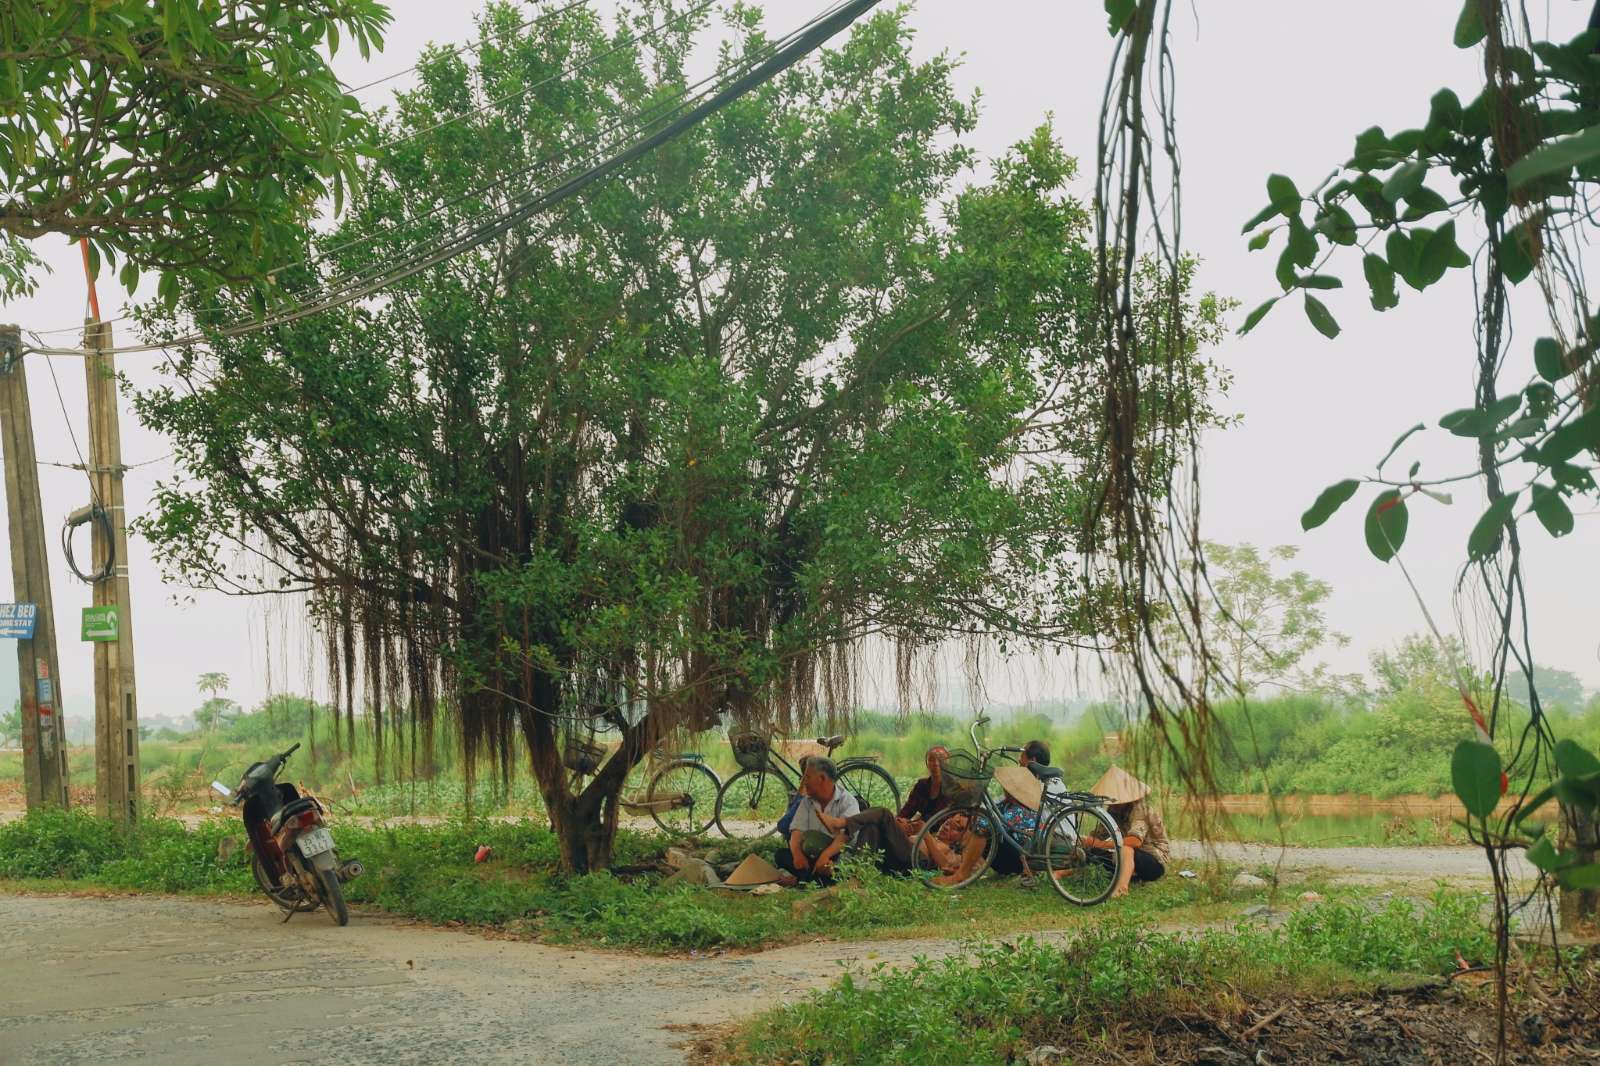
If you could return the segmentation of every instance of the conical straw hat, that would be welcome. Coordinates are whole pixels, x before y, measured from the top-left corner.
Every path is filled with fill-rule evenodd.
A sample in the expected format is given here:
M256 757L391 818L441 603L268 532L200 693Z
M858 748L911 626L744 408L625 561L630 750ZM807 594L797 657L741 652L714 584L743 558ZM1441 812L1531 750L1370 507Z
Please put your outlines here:
M783 874L769 861L757 854L749 854L722 883L727 887L740 888L778 882Z
M1021 766L1006 765L999 768L995 773L995 779L1001 786L1008 796L1032 810L1038 810L1043 792L1042 782L1029 771Z
M1091 790L1094 794L1109 797L1112 804L1130 803L1136 802L1150 793L1150 787L1117 765L1108 769Z

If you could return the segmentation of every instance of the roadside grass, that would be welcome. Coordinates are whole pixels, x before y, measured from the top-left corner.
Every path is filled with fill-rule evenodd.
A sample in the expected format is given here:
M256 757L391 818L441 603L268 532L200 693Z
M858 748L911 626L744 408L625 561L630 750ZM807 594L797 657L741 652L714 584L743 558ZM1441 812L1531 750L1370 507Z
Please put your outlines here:
M971 955L919 961L907 969L877 968L865 976L844 975L832 986L794 1005L767 1012L740 1026L711 1056L715 1061L744 1063L883 1064L1014 1063L1042 1045L1093 1051L1115 1039L1125 1022L1146 1030L1153 1019L1193 1013L1231 1021L1242 1018L1250 1001L1354 992L1416 976L1444 974L1454 968L1456 951L1474 963L1492 958L1492 942L1481 920L1479 900L1441 887L1427 903L1397 898L1378 908L1357 900L1329 900L1292 912L1280 927L1248 926L1181 933L1152 932L1137 915L1115 915L1090 924L1066 943L1048 945L1034 940L978 946Z
M1085 910L1067 905L1045 884L1025 891L1013 880L988 879L958 893L935 892L910 879L883 876L864 864L853 865L835 891L804 889L763 896L664 883L657 873L561 875L556 840L542 824L482 820L376 826L334 825L342 856L362 860L367 873L345 887L350 903L434 924L484 928L547 941L665 953L715 949L743 950L820 937L840 939L995 936L1042 930L1090 928L1109 920L1130 920L1147 927L1199 926L1227 922L1249 905L1268 901L1268 888L1235 895L1227 885L1232 871L1212 871L1190 880L1173 876L1135 891L1127 899ZM217 818L188 831L176 820L151 819L126 831L83 811L46 811L0 826L0 882L18 890L109 890L244 896L257 895L242 847L225 861L218 858L223 838L243 839L236 821ZM670 842L664 836L623 830L617 839L617 868L644 867L658 860ZM1310 880L1279 885L1276 899L1290 901L1307 888L1355 900L1371 891ZM717 861L733 861L754 847L750 842L727 842L712 855ZM479 843L493 848L490 861L477 865L472 858Z

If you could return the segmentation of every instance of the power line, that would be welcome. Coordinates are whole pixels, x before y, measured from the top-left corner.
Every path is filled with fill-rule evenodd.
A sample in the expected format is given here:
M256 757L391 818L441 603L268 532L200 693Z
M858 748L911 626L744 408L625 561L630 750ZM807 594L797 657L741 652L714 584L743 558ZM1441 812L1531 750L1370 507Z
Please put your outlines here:
M379 152L482 114L513 100L525 96L534 90L588 68L644 41L654 39L670 26L683 23L711 8L719 0L703 0L697 6L651 27L642 33L531 84L492 100L483 106L393 139L377 146Z
M154 351L206 343L211 337L228 338L259 332L353 302L493 240L518 224L583 191L596 182L612 176L646 154L708 118L759 85L786 71L874 7L881 0L844 0L829 11L817 16L787 38L791 43L774 49L764 61L737 77L726 78L722 88L703 94L703 99L657 130L617 152L530 198L526 196L491 221L435 242L431 249L425 246L380 274L351 278L342 288L327 292L319 299L255 321L181 336L164 342L107 349L118 354ZM40 348L29 349L46 354L81 355L82 350Z

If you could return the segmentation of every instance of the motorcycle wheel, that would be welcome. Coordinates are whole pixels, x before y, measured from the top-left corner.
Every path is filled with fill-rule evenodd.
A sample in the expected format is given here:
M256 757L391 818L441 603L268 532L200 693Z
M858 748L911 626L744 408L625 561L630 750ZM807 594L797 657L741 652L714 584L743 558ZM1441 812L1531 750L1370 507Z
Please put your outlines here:
M291 886L277 887L273 885L270 874L266 869L259 854L253 852L251 865L254 877L262 891L281 909L288 913L310 911L318 905L318 901L307 897L302 893L297 894L292 890L300 888L297 883Z
M315 865L314 871L320 895L329 915L339 927L347 926L349 920L349 912L338 877L336 866L329 855L330 861L325 865Z

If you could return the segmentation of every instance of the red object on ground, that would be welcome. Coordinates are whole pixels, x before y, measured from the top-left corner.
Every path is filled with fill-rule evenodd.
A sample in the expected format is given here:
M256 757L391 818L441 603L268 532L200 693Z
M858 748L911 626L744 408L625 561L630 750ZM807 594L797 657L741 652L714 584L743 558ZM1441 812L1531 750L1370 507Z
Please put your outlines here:
M492 848L486 845L479 845L475 854L475 862L481 863L487 860L492 853Z

